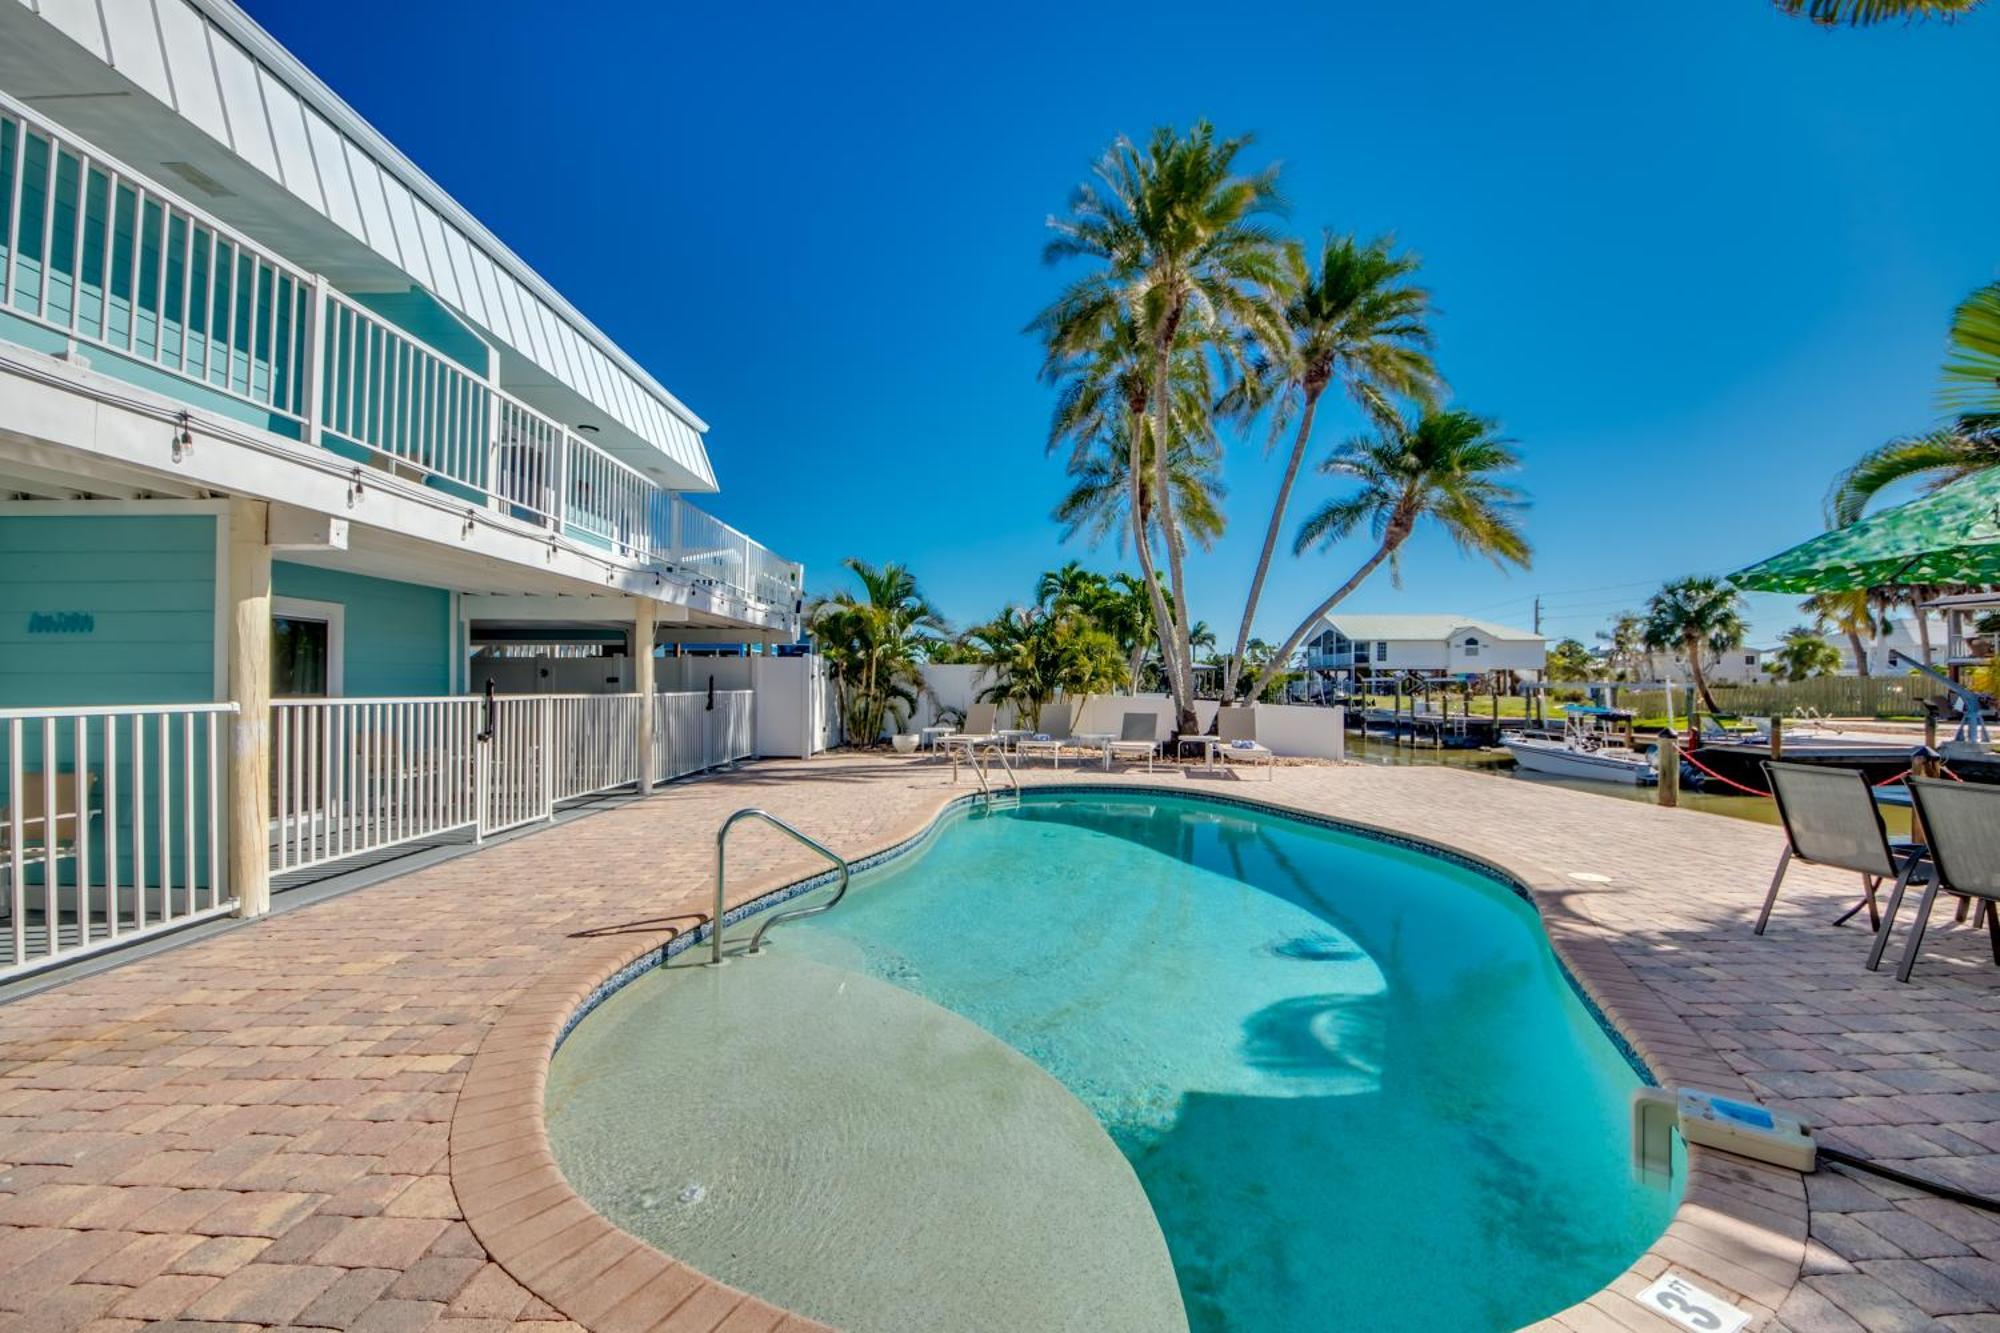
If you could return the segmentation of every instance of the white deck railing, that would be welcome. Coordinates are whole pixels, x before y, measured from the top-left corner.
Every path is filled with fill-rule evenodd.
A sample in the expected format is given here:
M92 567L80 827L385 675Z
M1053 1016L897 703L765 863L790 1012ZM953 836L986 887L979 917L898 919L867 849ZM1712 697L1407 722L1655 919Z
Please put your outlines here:
M669 568L722 586L751 601L789 610L799 595L802 569L662 488L610 453L501 390L488 373L453 358L66 132L23 104L0 94L0 309L253 406L279 432L424 481L619 558Z
M465 827L476 822L474 774L480 699L452 698L382 698L276 701L272 707L272 870L281 872L384 849Z
M225 842L226 769L235 704L208 704L0 710L0 929L0 979L230 910Z
M299 870L469 831L476 838L550 818L563 803L636 786L640 779L642 695L629 694L288 700L273 703L270 865L275 874ZM711 710L705 692L669 693L655 696L654 781L668 781L751 756L754 744L754 699L751 691L718 691Z

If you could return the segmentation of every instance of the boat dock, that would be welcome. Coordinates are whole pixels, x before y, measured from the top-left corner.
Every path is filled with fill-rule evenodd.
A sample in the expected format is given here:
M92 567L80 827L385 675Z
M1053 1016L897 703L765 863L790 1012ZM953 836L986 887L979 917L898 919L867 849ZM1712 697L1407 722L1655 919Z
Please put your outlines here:
M1391 738L1395 743L1438 748L1478 748L1499 746L1504 735L1519 733L1530 728L1530 719L1475 714L1366 708L1348 710L1348 726L1365 734Z

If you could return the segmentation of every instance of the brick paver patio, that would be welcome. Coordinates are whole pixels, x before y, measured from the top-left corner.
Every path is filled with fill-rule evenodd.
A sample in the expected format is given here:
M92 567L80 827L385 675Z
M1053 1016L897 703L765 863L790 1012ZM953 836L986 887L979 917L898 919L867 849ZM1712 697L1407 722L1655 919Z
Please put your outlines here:
M811 1326L600 1231L538 1176L547 1147L520 1117L537 1102L548 1032L591 981L675 931L698 927L712 882L712 832L729 810L755 802L858 855L914 833L954 794L941 767L919 761L831 759L761 766L558 827L0 1008L0 1330L299 1327L381 1333L428 1328L576 1330L717 1329L746 1333ZM1911 986L1862 970L1866 933L1827 925L1855 890L1852 878L1798 871L1763 940L1747 929L1780 843L1773 828L1442 769L1308 768L1237 781L1164 772L1150 780L1188 791L1220 790L1408 831L1502 862L1532 886L1563 956L1664 1077L1747 1091L1812 1117L1824 1141L1981 1192L2000 1194L2000 981L1982 933L1940 923ZM2000 1218L1840 1170L1800 1178L1701 1153L1675 1227L1606 1294L1559 1316L1568 1329L1669 1329L1626 1297L1671 1264L1746 1305L1768 1329L2000 1328ZM731 851L739 900L812 870L810 858L775 835L744 829Z

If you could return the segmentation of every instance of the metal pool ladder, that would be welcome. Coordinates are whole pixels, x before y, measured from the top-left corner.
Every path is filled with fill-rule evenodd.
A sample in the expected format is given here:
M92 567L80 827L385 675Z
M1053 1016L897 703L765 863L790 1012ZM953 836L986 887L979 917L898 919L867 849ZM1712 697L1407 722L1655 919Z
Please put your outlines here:
M980 785L984 807L990 812L999 793L995 792L988 779L988 763L982 761L982 752L989 757L997 757L1011 784L1013 805L1018 806L1022 791L1018 776L1003 746L971 746L967 747L967 760ZM953 758L953 780L956 781L956 753Z
M826 858L836 866L839 876L835 894L821 903L771 915L764 920L752 937L748 952L757 952L768 930L781 922L812 916L828 911L844 897L850 883L851 873L848 861L792 825L760 808L748 807L737 810L727 818L717 833L717 870L711 932L711 966L723 963L723 925L726 908L725 893L726 844L729 833L738 822L751 818L760 819Z

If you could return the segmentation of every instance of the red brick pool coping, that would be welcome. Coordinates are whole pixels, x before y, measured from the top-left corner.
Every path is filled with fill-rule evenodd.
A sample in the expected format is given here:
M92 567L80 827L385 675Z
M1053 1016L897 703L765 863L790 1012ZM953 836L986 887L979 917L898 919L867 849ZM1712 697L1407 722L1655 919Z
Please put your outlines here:
M615 1227L573 1192L553 1161L543 1115L546 1074L561 1030L603 981L662 946L657 938L635 945L628 939L569 954L503 1011L472 1059L450 1119L449 1171L459 1210L490 1258L537 1298L593 1333L799 1333L824 1326L717 1282ZM1602 1330L1663 1330L1677 1327L1635 1301L1637 1293L1669 1268L1751 1312L1759 1325L1769 1321L1799 1281L1807 1248L1808 1200L1799 1174L1696 1148L1691 1151L1684 1199L1666 1231L1626 1272L1597 1294L1535 1326L1586 1333ZM1334 810L1274 798L1246 783L1229 785L1227 795L1285 813L1323 818L1416 840L1488 864L1527 889L1557 954L1574 978L1663 1084L1690 1084L1754 1097L1756 1091L1612 949L1612 931L1572 904L1577 883L1489 838L1362 820ZM853 856L871 855L922 833L961 792L941 785L926 810ZM797 880L768 872L732 893L732 908ZM1186 785L1178 772L1111 777L1120 785ZM1086 771L1029 776L1030 783L1104 780Z

